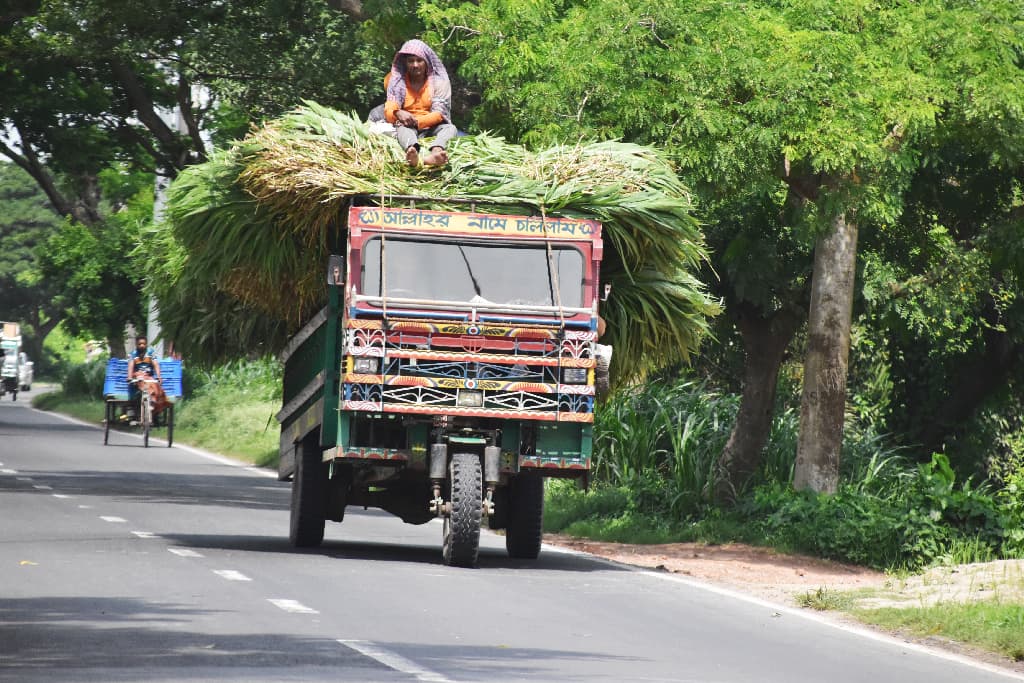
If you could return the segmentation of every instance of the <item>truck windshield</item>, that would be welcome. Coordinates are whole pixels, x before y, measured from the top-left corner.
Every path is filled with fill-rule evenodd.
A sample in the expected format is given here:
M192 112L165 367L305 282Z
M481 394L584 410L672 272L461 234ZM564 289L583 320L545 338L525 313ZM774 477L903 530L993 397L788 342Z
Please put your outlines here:
M388 235L385 243L386 297L517 305L555 306L559 303L554 294L554 280L549 273L547 248L543 242L526 244L433 241ZM582 252L572 246L552 245L552 270L558 282L563 307L582 307L584 262ZM369 239L363 246L361 294L381 296L381 238Z

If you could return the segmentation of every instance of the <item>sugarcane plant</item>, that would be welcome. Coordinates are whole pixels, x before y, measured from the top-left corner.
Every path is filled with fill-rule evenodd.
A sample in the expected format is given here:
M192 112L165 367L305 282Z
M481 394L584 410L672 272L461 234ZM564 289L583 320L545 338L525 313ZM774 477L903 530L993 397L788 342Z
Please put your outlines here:
M244 353L276 350L327 297L322 271L328 254L344 245L346 208L354 195L374 195L386 203L395 194L433 198L419 207L440 210L459 208L452 200L472 200L479 212L536 214L600 220L606 245L601 278L614 292L601 309L609 328L602 341L616 347L612 372L619 380L639 375L654 367L685 360L696 350L718 308L694 274L707 257L689 193L662 154L650 147L618 142L578 143L534 152L487 134L462 136L451 143L447 167L411 169L395 139L375 133L356 117L309 102L182 172L170 188L164 222L152 226L146 248L153 261L148 287L158 302L162 326L179 348L196 360L214 361Z

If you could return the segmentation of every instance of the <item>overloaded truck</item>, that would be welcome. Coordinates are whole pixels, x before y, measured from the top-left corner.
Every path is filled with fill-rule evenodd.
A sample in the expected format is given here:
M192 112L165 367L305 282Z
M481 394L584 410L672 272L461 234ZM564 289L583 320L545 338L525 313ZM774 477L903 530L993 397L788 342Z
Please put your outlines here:
M22 371L20 365L25 360L24 355L21 351L21 341L20 326L16 323L3 321L0 325L0 397L9 392L12 396L12 400L17 400L18 391L22 384Z
M476 566L482 522L504 532L509 557L535 559L540 551L545 477L587 479L591 460L597 358L602 244L600 222L559 217L501 214L420 209L417 198L405 197L401 207L353 203L348 212L345 253L331 256L324 268L328 302L289 342L281 355L284 365L283 407L277 417L281 425L279 478L292 480L290 542L299 548L321 545L327 520L341 522L348 506L380 508L412 524L443 520L442 557L447 565Z

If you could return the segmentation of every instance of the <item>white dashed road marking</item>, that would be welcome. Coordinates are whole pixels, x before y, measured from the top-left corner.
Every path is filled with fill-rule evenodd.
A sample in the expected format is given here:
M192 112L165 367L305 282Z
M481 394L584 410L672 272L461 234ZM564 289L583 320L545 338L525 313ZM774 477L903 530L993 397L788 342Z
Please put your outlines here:
M227 580L236 581L251 581L252 579L235 570L213 570L214 573Z
M182 557L199 558L203 557L203 555L193 550L185 548L168 548L167 550L172 553Z
M143 539L152 539L157 537L155 533L146 531L131 531L131 534Z
M419 681L428 681L438 683L451 683L451 679L437 672L425 668L415 662L383 648L379 647L368 641L339 639L338 642L395 670L412 675Z
M15 478L18 482L19 481L29 482L33 480L32 477L17 477Z
M7 474L16 474L17 472L16 470L12 469L0 469L0 473Z
M268 601L284 611L300 614L319 614L319 612L298 602L298 601L287 599L268 599Z
M39 490L53 490L53 487L48 485L34 485L33 488Z
M125 523L126 521L125 519L120 517L114 516L100 516L100 520L101 519L107 522L114 523Z
M72 496L65 494L61 494L55 493L54 492L53 497L61 499L67 499L72 498Z

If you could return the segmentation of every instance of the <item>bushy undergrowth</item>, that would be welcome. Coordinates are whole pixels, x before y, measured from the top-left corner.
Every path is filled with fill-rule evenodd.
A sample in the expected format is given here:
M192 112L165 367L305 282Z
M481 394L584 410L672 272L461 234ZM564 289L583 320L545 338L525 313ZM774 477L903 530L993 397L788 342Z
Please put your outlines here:
M103 390L107 361L105 357L82 363L66 364L61 368L58 374L64 393L69 396L103 399Z
M917 568L939 562L962 562L1024 556L1024 469L1003 474L998 486L957 476L945 455L935 453L923 464L908 450L897 448L884 437L855 422L848 425L842 457L841 485L835 495L827 496L795 491L790 486L798 425L796 409L779 406L761 467L735 507L717 508L711 498L716 461L732 427L739 397L719 394L700 381L657 382L617 393L600 412L595 426L594 483L589 494L562 485L551 487L546 524L548 529L614 541L687 540L746 541L879 568Z

